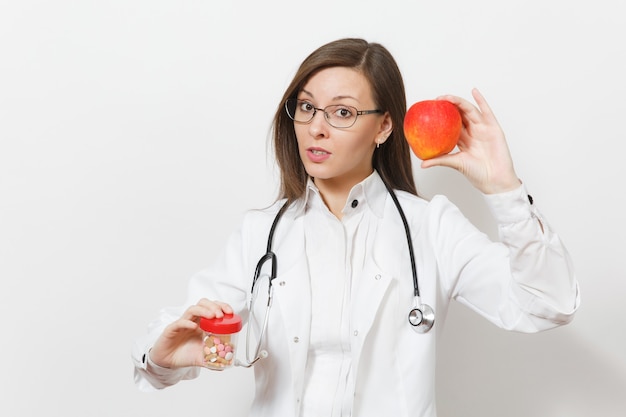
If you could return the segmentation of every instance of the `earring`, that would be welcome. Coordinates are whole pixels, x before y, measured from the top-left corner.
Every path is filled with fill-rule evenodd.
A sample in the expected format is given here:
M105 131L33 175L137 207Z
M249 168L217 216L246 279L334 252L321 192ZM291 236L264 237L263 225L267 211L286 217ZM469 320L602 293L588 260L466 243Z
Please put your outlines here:
M380 141L377 141L376 148L377 150L380 146Z

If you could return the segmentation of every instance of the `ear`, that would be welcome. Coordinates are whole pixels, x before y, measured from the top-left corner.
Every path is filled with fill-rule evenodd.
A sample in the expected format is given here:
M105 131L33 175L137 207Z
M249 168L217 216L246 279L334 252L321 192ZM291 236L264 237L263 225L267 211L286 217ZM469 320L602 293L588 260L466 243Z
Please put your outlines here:
M388 111L383 116L382 120L379 126L379 130L377 134L376 141L379 145L385 142L391 134L393 130L393 121Z

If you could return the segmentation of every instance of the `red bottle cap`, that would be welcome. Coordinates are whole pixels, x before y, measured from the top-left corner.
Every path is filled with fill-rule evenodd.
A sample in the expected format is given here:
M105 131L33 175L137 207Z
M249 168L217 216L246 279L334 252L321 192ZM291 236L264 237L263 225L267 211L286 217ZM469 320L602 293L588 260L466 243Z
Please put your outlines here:
M219 334L230 334L237 333L242 327L242 322L241 317L236 314L225 314L223 317L219 318L208 319L203 317L200 318L199 327L203 330L207 332Z

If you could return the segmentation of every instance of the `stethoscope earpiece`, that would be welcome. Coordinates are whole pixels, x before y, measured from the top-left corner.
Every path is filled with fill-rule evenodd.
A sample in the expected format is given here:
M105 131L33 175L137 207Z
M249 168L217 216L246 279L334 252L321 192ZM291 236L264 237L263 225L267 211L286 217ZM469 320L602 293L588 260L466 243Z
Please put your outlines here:
M408 320L412 327L414 331L422 334L428 332L433 326L435 317L434 312L432 308L426 304L422 304L417 307L412 309L409 313Z

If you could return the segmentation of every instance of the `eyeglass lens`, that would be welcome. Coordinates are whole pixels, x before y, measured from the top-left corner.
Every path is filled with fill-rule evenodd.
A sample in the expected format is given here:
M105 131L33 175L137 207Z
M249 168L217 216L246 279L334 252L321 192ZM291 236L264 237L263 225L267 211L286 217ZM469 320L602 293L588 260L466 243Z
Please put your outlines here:
M296 122L301 123L307 123L311 121L318 110L323 112L325 118L330 125L334 127L341 128L351 127L356 121L358 113L357 109L351 106L343 105L331 105L321 109L315 108L313 104L307 101L294 99L288 99L285 106L289 117Z

